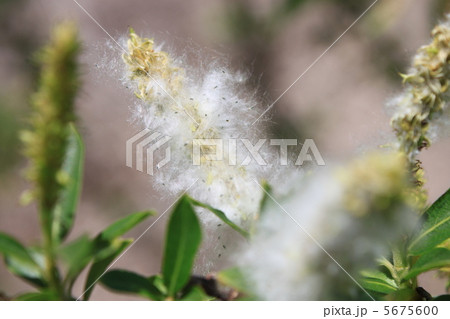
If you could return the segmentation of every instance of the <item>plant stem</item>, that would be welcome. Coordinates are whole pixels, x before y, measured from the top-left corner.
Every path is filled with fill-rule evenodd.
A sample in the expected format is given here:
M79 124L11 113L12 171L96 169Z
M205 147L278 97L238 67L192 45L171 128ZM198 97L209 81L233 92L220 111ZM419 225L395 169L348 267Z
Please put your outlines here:
M64 292L58 274L58 272L55 260L54 246L52 232L52 217L51 210L47 209L41 209L40 220L41 218L41 226L43 238L43 244L45 256L45 272L49 285L58 295L61 300L64 300Z

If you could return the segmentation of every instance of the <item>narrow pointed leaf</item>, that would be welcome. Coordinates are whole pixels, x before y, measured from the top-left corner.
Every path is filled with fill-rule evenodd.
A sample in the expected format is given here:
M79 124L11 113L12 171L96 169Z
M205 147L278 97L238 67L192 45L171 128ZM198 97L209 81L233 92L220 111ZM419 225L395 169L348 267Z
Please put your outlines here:
M183 196L179 201L170 218L166 235L165 247L162 270L164 282L168 289L168 295L172 297L186 285L190 277L191 271L195 257L201 241L201 229L199 221L193 208L190 201L187 196Z
M155 214L151 211L145 211L132 214L120 219L109 226L106 229L96 236L93 243L95 252L94 256L94 260L85 283L85 293L82 297L86 300L89 299L95 284L98 279L119 254L133 241L129 240L126 240L118 238L150 216Z
M380 293L387 294L392 293L398 290L396 286L389 283L383 280L382 280L375 278L363 278L360 282L363 288Z
M239 233L246 238L249 238L249 233L241 228L229 219L227 217L223 211L216 209L209 205L198 201L194 199L190 198L191 203L195 206L201 207L206 209L213 213L214 214L225 223L231 227L233 229Z
M73 281L80 273L89 263L92 259L94 255L94 245L93 241L86 236L82 236L69 243L60 249L60 254L63 260L67 266L67 273L66 277L68 281Z
M164 298L158 288L153 285L151 281L147 278L135 273L123 270L113 270L108 272L103 276L101 277L100 281L106 288L122 293L129 293L136 294L148 299L157 300L161 300Z
M6 258L12 258L18 263L20 262L22 266L26 266L32 269L39 269L39 267L33 259L25 247L18 241L12 237L3 233L0 233L0 251L4 256Z
M53 212L53 225L52 229L55 240L61 241L66 237L73 225L76 209L79 199L81 190L83 173L84 146L80 136L73 125L69 126L70 133L64 161L62 168L62 171L68 179L60 193L58 201Z
M45 266L44 261L44 257L41 251L34 248L26 248L27 251L32 259L34 260L35 264L31 264L13 256L5 256L5 263L9 271L19 277L31 284L39 288L43 288L47 287L47 283L43 275L43 270Z
M450 238L450 189L436 201L432 205L426 212L426 220L422 229L416 238L412 242L409 248L409 253L415 256L420 255L434 248L441 243Z
M429 271L433 269L438 269L442 267L450 267L450 250L443 248L436 248L419 257L419 258L404 278L404 279L408 279L413 278L417 276L422 273Z
M151 285L155 287L161 294L163 297L167 296L167 288L164 283L164 281L161 275L159 274L151 276L147 279L150 281Z
M111 244L112 248L109 254L100 258L95 258L94 262L90 268L85 284L84 291L83 299L88 300L90 296L93 291L95 285L98 280L108 267L124 250L127 247L131 244L132 240L123 240L119 239Z
M361 274L364 278L364 280L367 279L371 280L376 279L376 280L384 283L395 288L396 289L398 288L396 283L395 280L384 273L380 271L374 270L366 270L361 272Z
M19 296L14 299L14 300L19 301L58 301L59 299L57 295L53 292L51 291L39 291L41 292L36 292L26 293Z
M261 199L260 203L259 212L261 216L265 210L270 199L270 197L269 195L272 191L271 185L264 181L262 184L263 191L264 190L262 199Z
M133 228L138 224L150 216L156 214L152 211L142 211L144 212L139 212L131 214L115 222L109 226L96 237L100 239L110 241L124 234Z

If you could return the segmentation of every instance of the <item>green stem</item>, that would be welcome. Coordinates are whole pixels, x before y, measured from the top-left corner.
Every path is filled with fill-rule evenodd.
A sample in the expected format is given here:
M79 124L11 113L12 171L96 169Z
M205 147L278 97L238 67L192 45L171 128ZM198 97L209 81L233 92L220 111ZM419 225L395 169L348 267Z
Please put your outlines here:
M57 294L61 300L65 300L63 288L60 281L56 264L55 252L52 233L52 220L50 210L45 209L41 209L40 220L41 218L41 224L43 239L43 243L45 258L45 272L49 285Z

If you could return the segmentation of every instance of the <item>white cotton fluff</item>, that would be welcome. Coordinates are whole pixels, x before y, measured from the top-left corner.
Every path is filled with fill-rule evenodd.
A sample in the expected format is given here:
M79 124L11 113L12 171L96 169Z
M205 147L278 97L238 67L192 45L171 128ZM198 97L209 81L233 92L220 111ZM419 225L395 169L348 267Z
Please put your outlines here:
M364 219L355 218L342 207L343 185L334 177L334 169L327 169L307 178L304 178L298 182L300 186L286 198L279 200L279 204L272 202L265 212L255 234L250 243L242 244L240 251L234 258L246 275L258 298L269 300L303 300L370 299L369 295L355 283L349 275L358 280L360 271L375 266L376 259L389 254L389 244L397 241L405 230L410 231L416 223L415 214L410 212L404 205L390 211L389 216L369 216ZM341 265L348 274L343 271Z
M264 160L264 166L255 161L241 140L248 139L253 146L261 139L266 139L263 119L252 125L264 110L255 90L248 87L246 83L248 76L242 72L233 72L221 58L206 57L198 53L201 62L194 66L188 65L186 57L171 59L171 67L180 69L171 75L163 77L153 74L145 87L144 93L151 93L151 99L145 100L136 98L132 107L132 122L140 128L149 130L172 138L165 146L170 146L171 158L169 163L157 168L150 180L162 195L173 198L186 190L190 196L223 211L229 219L246 229L250 229L258 214L263 193L260 183L265 179L279 194L291 188L291 181L296 180L303 171L302 167L294 167L292 157L289 166L280 166L279 146L271 146L268 139L258 152ZM244 239L210 212L204 209L198 209L202 222L204 239L196 267L196 273L206 274L216 270L223 262L229 262L235 247ZM199 166L193 165L192 152L192 140L200 138L221 138L223 142L225 156L223 161L212 162ZM120 58L122 51L110 44L108 49L112 49L116 56L105 55L99 65L114 76L119 76L124 86L134 92L139 91L138 81L130 78L130 71ZM154 154L156 164L165 157L164 146ZM235 140L236 154L236 165L230 165L229 158L233 152L233 143L229 140ZM177 76L182 76L182 84L176 87ZM245 161L249 155L251 160L245 165L238 165ZM121 39L120 44L126 48L126 39ZM157 47L154 51L161 51L162 47Z
M247 73L231 71L222 58L204 57L201 53L197 53L196 57L203 58L195 67L186 63L188 53L180 58L172 58L176 55L169 54L171 67L179 69L174 76L162 77L152 73L145 91L152 95L148 100L136 99L132 109L132 122L138 126L171 138L169 142L155 152L155 164L165 157L165 147L169 145L171 153L170 162L162 167L157 166L151 180L154 186L165 196L173 197L185 191L194 198L221 210L233 221L244 227L249 227L257 215L263 192L257 182L268 181L282 190L286 188L286 181L301 173L301 169L279 165L278 153L279 147L270 145L268 139L258 152L265 161L264 165L257 164L241 140L248 139L252 145L267 137L264 130L263 120L253 124L263 111L255 91L246 84L248 77ZM197 166L193 165L192 150L192 140L205 138L223 139L224 160L210 162ZM126 88L135 91L139 90L137 81L130 78L130 72L119 56L124 52L110 43L108 48L114 50L115 57L106 54L99 66L107 69L113 76L117 76L119 67L121 81ZM202 221L208 224L216 224L217 220L208 212L201 210ZM181 85L174 91L175 76L181 76ZM236 146L236 164L228 162ZM246 165L240 165L249 155L251 161ZM120 44L126 49L126 39L121 39ZM162 46L153 48L157 52L162 52Z

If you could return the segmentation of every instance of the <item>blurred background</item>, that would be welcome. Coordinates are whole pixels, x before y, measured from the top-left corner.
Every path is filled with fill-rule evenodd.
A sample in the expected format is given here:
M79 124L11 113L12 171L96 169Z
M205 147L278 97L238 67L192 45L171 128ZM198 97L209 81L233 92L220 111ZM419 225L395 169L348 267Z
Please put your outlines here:
M29 112L29 96L35 87L37 71L33 59L34 52L48 40L50 31L55 24L68 19L77 21L84 50L81 58L83 86L76 104L79 122L86 145L86 158L83 193L72 238L84 233L95 234L114 220L131 212L147 209L163 212L171 202L165 195L154 191L150 176L125 166L125 142L140 129L129 123L133 95L116 80L96 67L105 52L111 56L107 44L108 36L71 0L0 0L0 160L0 229L16 236L27 244L39 241L38 221L35 207L19 205L20 194L28 187L22 176L26 162L22 156L18 134L27 124L26 120ZM187 46L202 49L230 60L233 68L249 71L252 75L248 85L270 104L372 4L372 0L129 0L79 0L80 4L116 39L125 36L130 25L137 33L166 43L183 55ZM344 160L360 152L387 142L393 136L389 126L389 111L385 108L386 101L402 88L398 72L404 72L418 47L429 42L431 28L450 10L450 0L381 0L307 73L276 104L269 115L275 136L313 138L325 160ZM165 222L164 217L115 265L149 275L159 271ZM444 136L420 155L428 181L426 185L432 202L448 188L450 179L450 138ZM0 291L12 295L30 289L23 282L9 274L0 262ZM423 278L431 294L442 293L443 286L433 273ZM104 290L97 286L91 300L125 299ZM131 233L129 237L137 237L149 225L142 225ZM75 289L82 293L82 283L78 282Z

